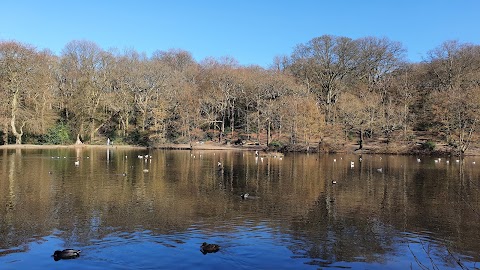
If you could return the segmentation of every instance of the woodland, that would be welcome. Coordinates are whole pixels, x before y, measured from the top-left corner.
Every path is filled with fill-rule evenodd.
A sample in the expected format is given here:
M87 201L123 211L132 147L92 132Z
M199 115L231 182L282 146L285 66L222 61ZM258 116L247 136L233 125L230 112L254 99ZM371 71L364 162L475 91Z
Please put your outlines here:
M159 50L148 56L134 50L103 49L93 42L85 40L74 40L65 45L60 55L15 41L0 41L0 144L72 144L78 139L87 144L104 144L108 138L116 144L138 145L155 147L166 144L182 144L196 142L213 142L232 145L255 144L279 148L288 151L344 151L347 145L354 145L356 150L368 149L379 152L403 153L440 151L462 154L476 145L480 112L480 46L456 41L446 41L430 51L421 62L413 63L406 60L406 48L400 43L387 38L369 37L354 39L342 36L324 35L296 46L289 55L276 56L268 68L257 66L242 66L232 57L208 58L197 62L189 52L181 49Z

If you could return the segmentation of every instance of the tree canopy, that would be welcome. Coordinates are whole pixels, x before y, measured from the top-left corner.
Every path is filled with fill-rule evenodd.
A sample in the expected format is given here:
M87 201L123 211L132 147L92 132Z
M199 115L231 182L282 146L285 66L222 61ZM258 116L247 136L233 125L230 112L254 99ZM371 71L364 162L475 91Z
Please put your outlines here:
M83 141L95 143L108 137L122 143L149 145L165 143L186 143L198 140L238 143L249 141L265 144L316 144L326 138L332 138L337 142L357 139L361 148L365 138L382 137L388 140L393 136L408 142L416 131L429 132L461 153L465 152L476 135L479 120L480 98L480 46L456 41L446 41L430 51L426 60L420 63L410 63L405 60L406 49L400 43L387 38L367 37L356 39L339 36L325 35L297 45L289 55L279 56L272 60L271 69L254 66L240 66L234 58L207 59L197 62L188 51L177 49L155 52L150 56L131 50L120 52L116 50L106 51L91 41L77 40L69 42L58 56L15 41L0 41L0 143L63 143L74 142L78 135ZM62 132L62 140L58 140L57 132Z

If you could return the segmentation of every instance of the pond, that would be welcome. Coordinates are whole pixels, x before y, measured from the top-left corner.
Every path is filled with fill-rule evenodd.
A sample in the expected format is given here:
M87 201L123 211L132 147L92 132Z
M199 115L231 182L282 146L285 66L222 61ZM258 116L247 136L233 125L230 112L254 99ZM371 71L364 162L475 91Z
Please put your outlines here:
M2 269L293 269L345 268L354 269L479 269L480 262L480 158L468 157L463 159L407 156L288 154L284 156L256 156L254 152L242 151L128 150L119 148L99 149L80 149L0 150L0 264ZM52 253L66 248L81 249L80 258L54 261ZM203 254L200 248L203 242L219 244L220 251ZM244 199L240 196L246 193L250 195Z

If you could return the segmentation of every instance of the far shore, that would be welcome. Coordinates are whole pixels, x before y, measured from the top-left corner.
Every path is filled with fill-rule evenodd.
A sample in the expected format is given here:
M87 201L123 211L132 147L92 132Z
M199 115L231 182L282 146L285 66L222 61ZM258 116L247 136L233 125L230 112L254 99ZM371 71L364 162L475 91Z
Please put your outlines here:
M7 145L0 145L0 149L64 149L87 148L102 148L106 149L108 148L131 149L135 149L133 148L142 149L146 149L147 147L138 146L124 145L96 145L82 144L60 145L46 145L24 144L9 144Z
M185 144L159 144L148 147L142 146L118 144L113 145L83 144L57 145L14 144L4 145L0 145L0 150L3 149L141 149L145 150L150 149L187 150L204 150L247 151L276 151L273 149L269 149L264 145L253 144L237 145L216 143L211 141L203 142L199 141ZM402 145L392 150L374 143L365 146L362 150L358 149L358 145L353 143L349 143L329 153L358 154L381 154L404 155L421 155L444 156L455 155L449 151L445 145L439 144L436 150L431 152L422 152ZM474 146L462 155L466 156L480 156L480 147ZM297 149L288 149L287 152L305 152L306 148L299 148ZM319 151L316 148L314 152Z
M241 151L250 150L262 150L265 148L264 146L256 145L237 146L212 143L193 143L191 144L163 144L157 145L150 147L130 145L99 145L81 144L59 145L46 145L24 144L16 144L0 145L0 149L76 149L80 148L87 149L107 149L111 148L116 149L167 149L190 150L243 150Z

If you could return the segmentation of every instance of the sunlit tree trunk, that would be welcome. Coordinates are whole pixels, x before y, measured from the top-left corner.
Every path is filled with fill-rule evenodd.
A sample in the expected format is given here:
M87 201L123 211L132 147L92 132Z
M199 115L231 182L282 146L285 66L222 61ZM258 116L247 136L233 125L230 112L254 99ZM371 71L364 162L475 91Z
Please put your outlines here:
M16 141L15 143L18 144L22 144L23 128L26 122L22 122L20 126L19 130L17 130L16 123L16 115L18 107L18 91L16 91L13 96L12 101L11 126L12 130L12 132L15 137Z

